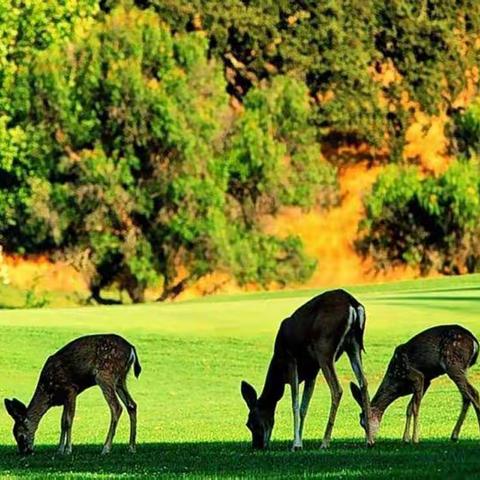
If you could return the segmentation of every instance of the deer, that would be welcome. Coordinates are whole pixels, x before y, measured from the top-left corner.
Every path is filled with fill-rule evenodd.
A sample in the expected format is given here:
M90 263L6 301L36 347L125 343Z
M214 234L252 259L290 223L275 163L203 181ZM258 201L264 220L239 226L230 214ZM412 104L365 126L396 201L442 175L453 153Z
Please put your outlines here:
M361 407L360 424L365 427L367 418L370 432L375 440L382 419L387 407L400 397L412 394L406 413L406 421L403 437L405 443L419 443L419 416L420 404L432 381L445 373L456 385L462 397L462 405L459 417L451 435L451 441L457 441L469 407L472 403L480 428L480 409L479 394L467 379L467 370L477 362L479 351L479 342L471 332L459 325L444 325L430 328L418 334L405 343L396 347L381 383L371 402L370 414L367 414L363 408L361 392L355 384L350 384L352 395ZM411 423L413 415L413 436L411 436Z
M294 436L292 450L301 450L303 446L302 437L304 424L311 398L313 394L317 375L321 369L330 390L331 403L329 416L322 442L321 448L328 448L343 391L338 379L335 368L335 362L346 352L359 385L362 405L366 412L370 412L370 403L367 383L362 364L363 341L366 318L365 309L354 297L344 290L340 289L322 293L301 306L289 317L282 321L275 339L273 354L268 368L262 392L258 398L254 387L245 381L241 381L241 394L249 410L246 426L252 433L252 446L255 450L268 448L274 424L276 405L284 395L285 385L289 384L291 391ZM368 423L365 428L367 445L373 445ZM302 400L300 405L300 385L304 381Z
M35 434L42 418L51 407L63 406L60 441L58 449L59 454L72 454L72 425L75 413L77 396L85 390L95 385L99 386L110 409L111 415L110 425L102 453L107 454L111 451L113 439L122 410L119 398L126 407L130 420L130 435L129 450L135 453L136 443L137 405L129 393L126 382L127 375L133 364L135 377L139 378L141 367L135 347L122 337L114 334L98 334L80 337L70 342L47 359L43 367L34 393L28 407L18 399L5 399L4 403L7 411L14 421L13 433L20 454L25 455L33 454Z

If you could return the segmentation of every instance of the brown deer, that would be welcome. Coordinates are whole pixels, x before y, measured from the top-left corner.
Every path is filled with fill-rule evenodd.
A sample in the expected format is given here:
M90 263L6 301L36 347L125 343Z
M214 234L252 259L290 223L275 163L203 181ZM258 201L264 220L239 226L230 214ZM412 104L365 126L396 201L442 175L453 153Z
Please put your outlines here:
M363 407L367 413L370 409L367 382L363 370L361 354L363 347L363 338L365 327L365 309L356 299L344 290L332 290L324 293L314 298L299 308L288 318L281 323L275 340L274 351L268 370L263 391L258 399L255 389L244 380L241 384L241 393L249 409L247 425L252 434L252 446L256 449L263 449L268 447L273 428L276 405L284 393L285 384L289 384L291 388L294 430L293 450L301 449L303 427L318 372L322 370L331 392L331 408L321 448L327 448L331 439L331 435L342 394L342 390L335 371L335 363L345 351L348 354L354 373L360 385ZM299 384L305 382L301 406L299 404ZM367 424L366 436L368 445L374 445Z
M479 352L479 342L473 334L459 325L446 325L430 328L413 337L405 344L398 346L395 350L384 377L371 403L371 408L369 416L370 433L375 438L385 411L390 404L398 398L406 395L413 394L406 411L406 424L403 436L403 441L410 442L411 419L413 415L413 442L417 443L419 439L419 411L421 401L430 385L432 380L444 374L448 375L460 391L463 402L460 415L451 435L451 441L457 441L469 406L473 404L480 427L480 405L478 392L468 381L466 375L468 368L476 363ZM352 394L362 408L360 418L361 426L365 425L365 419L368 418L363 409L361 393L356 385L351 384Z
M118 335L106 334L85 336L74 340L48 358L41 372L37 386L28 407L16 399L11 400L5 399L5 408L14 420L13 432L20 453L25 455L33 452L35 434L40 421L46 412L53 406L63 406L59 450L59 454L70 454L72 450L71 430L75 412L76 398L81 392L95 385L100 387L111 411L111 423L102 453L105 454L110 452L117 425L122 409L118 397L124 403L130 418L130 450L135 452L136 428L136 404L128 392L126 382L127 375L133 363L135 376L139 376L141 369L135 347Z

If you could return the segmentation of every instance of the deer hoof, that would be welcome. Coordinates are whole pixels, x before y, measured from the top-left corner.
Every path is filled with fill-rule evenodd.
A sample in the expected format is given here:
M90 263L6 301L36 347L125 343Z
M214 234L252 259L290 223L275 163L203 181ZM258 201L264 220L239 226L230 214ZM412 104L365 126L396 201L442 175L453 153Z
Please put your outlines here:
M130 445L129 448L129 452L133 454L136 453L136 446L134 445Z
M322 441L322 443L320 447L322 449L328 449L329 447L329 441L324 441L326 440Z
M70 447L59 447L56 454L64 456L65 455L71 455L72 452L72 448Z
M459 438L458 436L453 436L452 434L451 439L451 441L454 442L458 442Z
M409 437L404 437L403 440L403 442L407 444L411 443L411 438Z
M102 455L106 455L110 454L110 449L111 451L110 447L106 446L105 445L102 451Z
M303 445L293 445L291 449L291 451L301 451L303 447L301 446Z

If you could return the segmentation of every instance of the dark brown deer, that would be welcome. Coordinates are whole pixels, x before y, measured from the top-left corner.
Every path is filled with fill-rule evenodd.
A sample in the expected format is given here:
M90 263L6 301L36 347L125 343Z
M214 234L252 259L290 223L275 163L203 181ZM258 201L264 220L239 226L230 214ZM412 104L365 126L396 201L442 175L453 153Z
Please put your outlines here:
M471 403L475 410L480 428L480 405L478 392L468 381L466 375L468 368L476 363L479 352L479 342L473 334L459 325L445 325L427 329L415 336L406 343L397 347L389 364L384 377L371 403L370 417L369 422L371 435L375 438L385 411L390 404L398 398L406 395L413 394L406 411L406 424L403 436L404 442L410 442L411 419L413 415L413 442L417 443L419 439L419 412L421 401L430 385L432 380L444 374L448 375L459 389L463 402L460 415L451 435L451 440L457 441L468 409ZM352 395L362 407L362 396L356 385L351 384ZM365 423L366 415L364 411L360 414L362 427Z
M328 448L337 411L342 395L342 390L335 371L335 363L345 351L348 354L354 373L360 385L363 407L368 413L370 408L367 383L363 370L361 354L363 347L363 338L365 327L365 309L356 299L344 290L332 290L324 293L314 298L296 310L291 316L282 322L276 337L273 356L269 366L263 391L258 399L255 389L246 382L242 382L241 389L242 395L249 409L247 426L252 434L252 447L258 449L263 449L268 447L273 428L276 405L284 393L285 383L291 386L294 430L293 450L301 449L303 427L318 372L322 370L331 392L331 408L321 448ZM299 404L299 385L305 381L301 406ZM367 424L366 436L368 445L373 444Z
M13 432L20 453L25 455L33 452L35 434L40 421L46 412L53 406L63 406L59 450L59 454L70 454L72 449L71 429L75 412L76 398L81 392L95 385L100 387L111 411L111 423L102 453L105 454L110 452L117 425L122 409L119 399L124 403L130 418L130 450L135 452L136 428L136 404L127 390L126 377L133 364L136 378L142 372L135 347L118 335L106 334L85 336L74 340L48 358L41 372L37 386L28 407L16 399L11 400L5 399L5 407L14 420Z

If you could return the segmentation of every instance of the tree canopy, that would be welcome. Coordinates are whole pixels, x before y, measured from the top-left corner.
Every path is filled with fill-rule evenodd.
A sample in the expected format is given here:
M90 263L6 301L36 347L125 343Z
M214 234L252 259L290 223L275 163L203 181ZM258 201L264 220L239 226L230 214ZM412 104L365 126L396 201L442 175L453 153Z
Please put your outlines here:
M253 282L266 286L306 280L313 271L314 262L306 256L299 238L270 236L262 229L262 218L288 205L308 208L315 204L327 208L338 201L336 147L361 144L387 152L387 161L401 164L380 178L366 202L367 217L362 227L360 251L373 251L379 266L413 259L425 271L438 264L441 271L461 270L457 253L473 234L471 228L453 216L447 230L431 226L439 222L436 197L451 209L457 198L449 197L460 170L473 179L478 169L473 166L479 143L476 105L462 113L455 100L478 74L480 3L470 0L440 2L404 0L389 2L340 0L314 1L226 0L220 9L214 0L27 0L6 0L0 6L0 242L8 252L41 253L70 260L86 276L93 297L102 302L101 289L116 284L127 290L134 301L143 301L146 286L161 286L161 298L173 297L193 281L213 271L225 271L242 284ZM403 165L405 134L417 111L450 115L451 151L468 156L442 177L420 179ZM428 226L418 238L440 234L442 246L399 241L398 235L413 236L411 225L421 225L428 216ZM442 252L442 262L433 261L431 251ZM394 205L401 201L410 206L405 211ZM414 218L406 228L405 218Z
M11 104L23 104L23 114L14 128L4 128L4 142L13 153L1 157L4 185L0 209L2 242L11 250L34 252L45 251L68 259L86 275L94 298L101 301L100 289L115 283L126 289L134 301L143 301L145 288L159 282L163 285L162 299L178 294L189 282L217 269L230 271L239 282L285 283L307 278L315 264L304 256L298 238L277 238L261 233L259 214L274 211L283 204L310 206L325 186L330 195L336 180L332 167L323 161L309 120L310 106L307 89L295 80L279 77L270 87L251 90L246 98L244 113L235 117L229 107L221 65L206 55L207 41L201 31L174 35L154 12L119 6L90 25L87 33L79 24L70 39L58 41L32 56L29 65L15 76L18 82L29 86L25 91L12 91Z

